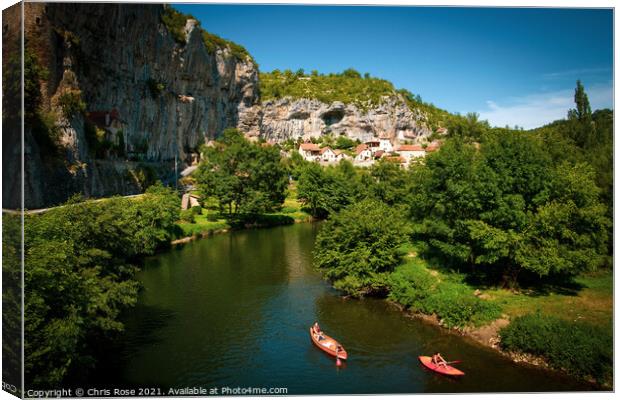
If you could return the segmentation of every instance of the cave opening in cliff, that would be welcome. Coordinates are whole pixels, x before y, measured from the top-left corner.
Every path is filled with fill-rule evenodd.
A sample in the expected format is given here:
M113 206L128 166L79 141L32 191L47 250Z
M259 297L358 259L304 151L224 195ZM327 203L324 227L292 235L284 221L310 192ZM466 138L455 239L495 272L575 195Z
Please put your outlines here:
M342 110L331 110L324 113L321 117L327 126L334 124L335 124L341 121L344 117L344 111Z

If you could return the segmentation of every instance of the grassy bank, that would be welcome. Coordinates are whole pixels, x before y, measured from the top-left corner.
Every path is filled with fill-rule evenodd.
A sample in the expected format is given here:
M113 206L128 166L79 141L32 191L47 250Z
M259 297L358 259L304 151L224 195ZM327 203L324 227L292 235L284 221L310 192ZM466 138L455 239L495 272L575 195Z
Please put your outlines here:
M291 186L288 191L287 196L280 211L276 212L251 216L251 220L248 216L240 215L233 217L220 213L215 199L208 199L203 203L203 207L193 215L193 222L181 220L177 222L177 230L176 239L187 237L202 236L216 231L232 229L238 229L250 227L264 227L286 225L301 222L309 221L313 218L302 209L302 204L298 201L295 187Z
M400 248L405 255L403 264L395 269L388 298L414 313L434 316L441 326L455 328L485 344L506 352L514 358L525 361L540 360L548 367L561 370L582 378L593 380L605 387L610 387L612 364L613 290L613 273L609 270L580 275L562 284L541 284L532 289L508 290L495 287L486 287L468 283L462 274L441 267L419 256L416 246L408 243Z

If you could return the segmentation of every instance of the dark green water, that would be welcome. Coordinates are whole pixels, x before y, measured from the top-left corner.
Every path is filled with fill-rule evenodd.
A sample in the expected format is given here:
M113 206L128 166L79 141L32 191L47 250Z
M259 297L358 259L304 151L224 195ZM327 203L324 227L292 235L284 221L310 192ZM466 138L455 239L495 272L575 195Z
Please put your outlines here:
M127 332L121 348L115 350L108 361L101 363L97 376L100 385L167 388L196 387L286 387L289 394L384 393L587 390L591 388L565 376L518 364L468 340L404 315L394 307L381 300L349 300L341 298L312 268L311 256L317 225L298 224L293 226L237 232L194 242L148 260L139 277L145 288L140 297L138 306L126 317ZM345 367L337 368L334 360L312 346L307 329L316 319L325 331L342 342L350 355ZM444 377L426 370L417 361L417 355L428 355L439 350L449 359L464 360L460 367L467 375L460 379Z

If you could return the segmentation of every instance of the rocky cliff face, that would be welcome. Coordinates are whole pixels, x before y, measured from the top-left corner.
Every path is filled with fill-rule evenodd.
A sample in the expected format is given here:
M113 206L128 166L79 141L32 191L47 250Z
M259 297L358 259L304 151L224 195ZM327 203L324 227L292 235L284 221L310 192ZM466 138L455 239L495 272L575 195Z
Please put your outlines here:
M233 56L228 48L219 48L210 52L204 44L195 22L191 20L185 25L185 44L176 41L161 20L163 5L129 4L25 3L25 28L27 45L36 55L40 64L48 71L41 85L42 110L55 116L60 135L59 141L66 156L64 163L52 163L44 154L49 151L27 131L26 207L37 207L63 201L76 191L91 196L134 193L141 190L140 183L133 175L136 163L126 161L132 159L154 164L160 171L174 169L171 164L177 155L181 167L189 162L205 139L216 137L224 128L238 125L240 112L258 102L257 68L249 58L243 60ZM106 138L98 138L117 147L114 154L95 155L86 131L88 124L105 132ZM67 102L82 100L85 111L66 115Z
M251 137L260 137L275 141L314 137L326 134L346 135L354 139L366 140L372 137L390 138L396 141L422 141L429 133L423 113L409 109L403 98L396 94L384 98L380 105L364 110L357 106L338 102L326 104L316 100L286 98L259 103L258 70L251 58L234 54L227 46L207 47L195 20L187 20L180 31L171 32L161 20L167 9L162 4L25 3L24 24L27 49L35 55L38 63L46 72L38 83L40 90L40 115L56 145L42 139L37 123L25 124L25 207L37 208L60 203L77 192L92 197L139 193L155 178L170 182L175 179L175 173L195 160L199 146L207 140L216 137L227 127L237 127ZM8 46L9 33L20 28L16 15L5 19L2 48L19 48ZM10 190L3 194L4 207L18 207L19 190Z
M368 140L374 137L389 138L396 142L409 141L421 141L432 133L426 126L426 117L420 112L416 110L411 111L401 96L396 95L385 97L380 105L363 110L353 104L344 104L340 102L326 104L317 100L303 99L296 100L289 98L265 101L261 105L245 110L241 118L246 122L248 133L261 136L269 140L278 141L301 138L306 139L326 134L345 135L353 139ZM248 123L248 119L255 122Z

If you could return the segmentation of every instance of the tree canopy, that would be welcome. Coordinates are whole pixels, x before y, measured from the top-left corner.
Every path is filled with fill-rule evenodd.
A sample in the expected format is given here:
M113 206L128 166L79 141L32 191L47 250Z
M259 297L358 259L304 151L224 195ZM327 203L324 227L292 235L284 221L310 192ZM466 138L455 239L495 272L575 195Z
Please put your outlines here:
M348 207L325 222L317 236L314 255L315 265L333 282L335 287L353 295L361 295L385 290L389 274L400 261L400 253L398 248L406 239L406 229L403 217L396 210L377 200L365 199Z
M93 363L91 356L98 340L122 331L124 327L118 317L122 309L135 304L139 285L134 276L137 269L131 262L138 256L153 254L156 248L167 243L172 236L174 224L178 218L179 198L172 190L159 186L150 189L139 199L114 198L96 202L82 202L77 197L65 205L38 215L26 215L24 227L25 283L25 373L28 384L44 388L57 386L70 374L91 367Z
M261 143L253 143L247 140L240 131L233 129L227 129L214 145L204 148L204 161L200 164L195 176L199 189L205 197L214 196L217 200L222 212L226 212L230 217L240 214L256 214L274 210L280 207L284 201L288 182L288 173L281 159L279 148Z

